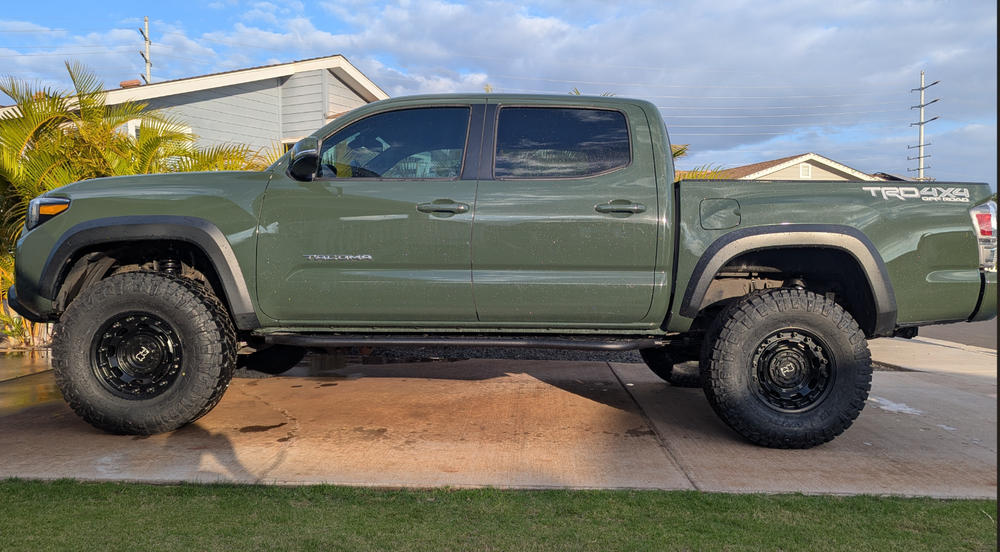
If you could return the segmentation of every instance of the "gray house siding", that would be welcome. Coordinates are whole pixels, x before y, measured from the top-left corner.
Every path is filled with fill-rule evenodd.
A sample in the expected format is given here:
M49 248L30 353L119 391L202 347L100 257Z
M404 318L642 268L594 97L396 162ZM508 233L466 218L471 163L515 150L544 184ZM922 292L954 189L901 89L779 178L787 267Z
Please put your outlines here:
M325 112L323 102L323 74L329 71L323 70L292 74L282 85L281 98L281 110L282 136L289 138L301 137L309 134L325 123Z
M280 122L278 78L203 90L151 99L147 101L150 109L163 109L188 126L198 137L198 144L202 146L226 143L243 143L255 149L269 149L280 141Z
M329 115L334 115L348 111L366 104L367 102L344 83L329 71L326 71L326 77L328 81L328 106L327 111Z
M199 147L226 143L243 143L254 149L268 150L284 141L296 140L311 133L329 121L329 117L368 103L327 69L292 74L288 76L159 97L145 101L151 109L162 110L174 116L197 136Z

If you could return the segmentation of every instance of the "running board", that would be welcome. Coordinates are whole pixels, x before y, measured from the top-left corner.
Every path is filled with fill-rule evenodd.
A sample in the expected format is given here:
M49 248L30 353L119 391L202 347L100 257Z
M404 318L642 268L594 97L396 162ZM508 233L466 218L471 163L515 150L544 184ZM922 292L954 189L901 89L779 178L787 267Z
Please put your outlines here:
M506 347L552 349L606 351L627 351L664 346L668 340L648 338L642 339L584 340L565 338L510 338L461 336L447 337L440 337L393 335L367 335L363 336L308 334L270 334L263 337L266 344L315 348L335 348L360 346L405 347L439 346L462 347Z

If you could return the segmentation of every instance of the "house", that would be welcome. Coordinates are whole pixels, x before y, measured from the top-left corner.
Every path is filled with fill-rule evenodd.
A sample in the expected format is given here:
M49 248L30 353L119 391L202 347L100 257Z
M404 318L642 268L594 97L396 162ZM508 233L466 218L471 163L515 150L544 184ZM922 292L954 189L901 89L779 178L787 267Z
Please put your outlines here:
M128 101L144 102L151 109L161 110L174 116L198 137L198 146L208 146L224 143L243 143L254 149L269 149L279 143L287 147L344 112L373 101L385 99L389 96L341 55L329 56L140 85L137 81L125 81L120 88L106 91L106 104L112 105ZM135 132L135 125L129 125L129 132Z
M817 154L813 153L807 153L726 169L719 170L720 178L740 180L829 180L852 181L882 181L880 177L862 172ZM683 178L685 171L678 171L678 179Z

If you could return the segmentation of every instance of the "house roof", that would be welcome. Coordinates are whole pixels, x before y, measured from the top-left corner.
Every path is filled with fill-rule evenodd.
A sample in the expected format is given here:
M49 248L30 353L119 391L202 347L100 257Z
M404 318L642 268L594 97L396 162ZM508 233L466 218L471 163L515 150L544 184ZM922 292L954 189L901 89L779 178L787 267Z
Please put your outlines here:
M320 57L278 64L260 66L159 82L141 86L106 90L106 102L111 105L128 101L140 101L178 94L292 75L296 73L324 69L329 70L360 96L370 102L390 97L348 61L344 56L338 54L332 56ZM14 107L0 108L0 113Z
M725 169L720 171L726 178L733 179L741 179L749 175L764 171L798 158L802 156L802 154L773 160L760 162L752 164Z
M836 170L850 175L863 181L877 181L882 179L875 176L862 172L820 155L811 152L727 169L720 171L724 178L747 180L759 179L767 175L804 162L811 161L818 164L826 165Z

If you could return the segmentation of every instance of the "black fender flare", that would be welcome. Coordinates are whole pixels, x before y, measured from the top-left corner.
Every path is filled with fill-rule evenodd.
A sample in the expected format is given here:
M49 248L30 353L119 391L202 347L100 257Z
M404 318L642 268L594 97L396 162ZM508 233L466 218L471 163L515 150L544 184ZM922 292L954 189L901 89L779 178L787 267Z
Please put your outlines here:
M238 328L242 330L251 330L260 326L245 280L232 247L220 229L207 220L191 216L150 215L110 217L91 220L75 225L62 234L54 246L42 270L39 285L40 295L51 300L56 298L60 284L70 268L70 263L81 249L104 243L156 240L174 240L189 243L199 248L213 265L225 293L223 297Z
M811 247L836 249L850 254L859 264L868 281L875 303L876 317L874 331L875 336L891 336L895 327L897 314L894 291L883 260L875 247L864 233L849 226L826 224L786 224L753 227L736 230L717 238L706 250L694 268L678 312L683 316L693 318L697 315L709 286L720 269L731 260L741 254L758 250L788 247Z

